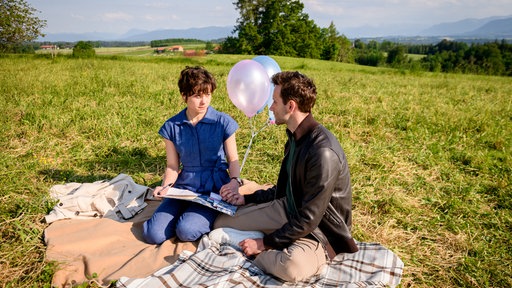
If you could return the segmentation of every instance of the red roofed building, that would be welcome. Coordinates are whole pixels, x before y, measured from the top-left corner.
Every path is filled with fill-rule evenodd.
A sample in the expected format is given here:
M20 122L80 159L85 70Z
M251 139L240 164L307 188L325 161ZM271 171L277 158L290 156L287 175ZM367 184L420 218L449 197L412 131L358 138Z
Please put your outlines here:
M184 51L183 47L179 45L174 45L176 46L172 46L167 50L171 51L176 52L182 52Z

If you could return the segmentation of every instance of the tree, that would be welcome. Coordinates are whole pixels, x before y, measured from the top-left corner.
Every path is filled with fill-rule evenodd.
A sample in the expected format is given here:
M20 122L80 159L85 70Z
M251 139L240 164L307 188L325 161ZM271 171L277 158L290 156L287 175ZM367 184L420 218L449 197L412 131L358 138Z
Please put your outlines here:
M95 51L92 43L90 42L80 41L74 46L73 50L73 54L72 52L73 57L82 58L87 58L94 57L95 55Z
M0 52L7 52L12 51L15 47L20 45L24 42L35 40L40 36L44 36L42 30L46 25L46 20L41 20L33 14L39 11L32 7L25 0L0 0Z
M215 45L210 41L207 41L205 45L205 50L209 51L213 51L215 49Z
M304 6L301 1L293 0L240 0L233 3L240 14L235 27L235 34L237 31L237 37L228 37L222 46L222 51L226 53L248 54L271 55L289 56L296 57L319 58L322 50L320 43L321 36L320 29L303 11Z
M333 22L331 22L329 27L321 29L323 44L321 55L321 60L336 60L338 54L340 49L340 44L338 40L339 35L337 31Z
M354 63L354 50L352 46L352 42L345 36L343 35L339 37L340 48L336 61L340 62L349 63Z
M366 45L362 40L358 39L357 38L354 42L354 48L360 50L365 50L367 49Z
M386 59L383 52L379 51L379 44L376 40L372 40L366 43L359 39L354 40L355 59L355 63L362 65L371 66L378 66L385 63Z
M375 67L380 65L386 61L386 58L383 53L375 49L356 49L355 63L362 65L371 66L375 66Z
M390 49L387 56L386 63L391 65L392 66L399 66L407 62L407 56L405 52L406 48L402 45L396 45L396 46Z

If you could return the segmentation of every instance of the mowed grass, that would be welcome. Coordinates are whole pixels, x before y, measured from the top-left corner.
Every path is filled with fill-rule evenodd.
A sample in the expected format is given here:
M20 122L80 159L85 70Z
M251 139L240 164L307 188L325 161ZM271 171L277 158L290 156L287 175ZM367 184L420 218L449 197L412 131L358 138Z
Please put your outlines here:
M274 57L283 70L298 70L315 80L319 93L314 116L338 137L347 155L351 170L353 190L353 235L359 241L381 243L396 253L406 264L401 287L512 287L512 232L511 151L512 143L512 78L448 74L419 73L306 59ZM237 137L240 160L244 157L251 135L250 120L230 102L226 88L227 75L235 63L252 56L228 55L211 55L202 58L101 56L94 59L73 59L62 56L52 59L46 56L0 56L0 222L0 287L49 287L55 265L44 262L43 217L54 207L48 196L48 190L52 185L70 182L88 182L112 178L121 173L129 174L138 183L154 187L160 180L165 163L164 145L156 131L164 121L185 107L180 98L176 85L179 72L186 65L202 65L216 75L219 85L212 102L213 106L232 115L241 124ZM255 137L242 173L243 177L262 183L275 183L285 141L284 126L267 126ZM264 127L265 111L251 119L255 128Z
M155 53L155 47L147 46L138 46L136 47L99 47L94 49L97 55L107 55L130 56L157 56L161 57L170 56L180 56L184 53L180 52L174 53L167 50L167 53L159 55ZM52 53L55 55L69 55L73 53L73 48L62 48L64 49L52 50L38 50L34 53L41 55L51 55ZM184 45L179 45L185 50L205 50L205 44L186 44Z

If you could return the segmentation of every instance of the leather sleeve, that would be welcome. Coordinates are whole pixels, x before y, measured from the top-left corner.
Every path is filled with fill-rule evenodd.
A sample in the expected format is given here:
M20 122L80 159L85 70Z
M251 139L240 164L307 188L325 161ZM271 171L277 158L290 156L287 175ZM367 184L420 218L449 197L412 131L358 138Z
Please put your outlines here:
M276 195L276 186L274 186L268 189L258 190L251 194L244 195L245 202L246 204L253 203L264 203L269 202L275 199Z
M285 157L282 162L280 172L278 179L277 184L270 188L265 190L258 190L251 194L245 195L244 194L245 204L254 203L264 203L268 202L285 197L286 193L286 185L287 177L286 173L285 162L287 158Z
M301 203L297 203L298 213L298 217L294 217L290 216L289 222L274 232L265 236L264 241L265 245L280 249L287 247L294 241L307 235L312 233L319 224L326 211L335 187L337 178L340 172L340 168L338 155L331 149L327 147L325 148L316 148L304 150L295 157L301 157L294 168L294 188L294 194L297 198L302 199Z

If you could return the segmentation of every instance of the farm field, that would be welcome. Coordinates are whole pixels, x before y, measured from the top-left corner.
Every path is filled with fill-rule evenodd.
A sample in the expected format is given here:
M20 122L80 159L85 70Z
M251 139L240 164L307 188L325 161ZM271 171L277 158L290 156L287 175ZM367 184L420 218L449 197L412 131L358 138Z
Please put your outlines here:
M154 47L146 46L139 46L135 47L104 47L94 48L96 55L106 55L129 56L156 56L155 49ZM67 48L65 49L60 49L52 51L50 50L43 50L41 49L36 51L37 54L47 55L52 53L59 55L69 55L73 53L73 48ZM206 45L188 44L186 45L180 45L186 50L188 49L193 50L204 49ZM158 56L170 56L181 55L180 53L168 53Z
M356 240L364 242L379 242L397 254L405 264L401 287L512 287L512 97L511 77L499 77L419 72L369 67L301 58L273 57L283 70L298 70L314 79L319 93L313 115L337 136L347 155L351 171L353 191L353 233ZM202 65L216 76L219 89L213 94L212 106L233 116L240 126L237 136L239 156L242 160L251 136L251 122L258 128L265 124L266 110L249 120L229 99L226 88L228 72L238 61L254 57L245 55L209 55L205 57L144 57L148 51L140 48L125 51L107 50L92 59L75 59L60 55L53 59L47 55L0 55L0 236L0 287L49 287L55 265L44 261L45 247L43 242L44 216L54 207L47 194L51 186L68 182L90 182L112 178L124 172L142 185L157 186L165 167L165 149L157 131L164 121L185 107L177 90L178 72L187 65ZM241 176L260 183L275 183L286 138L284 127L272 125L265 128L255 137Z

